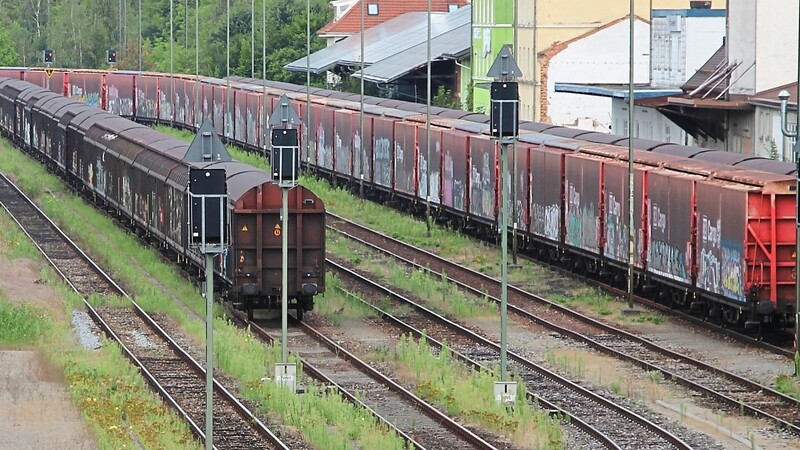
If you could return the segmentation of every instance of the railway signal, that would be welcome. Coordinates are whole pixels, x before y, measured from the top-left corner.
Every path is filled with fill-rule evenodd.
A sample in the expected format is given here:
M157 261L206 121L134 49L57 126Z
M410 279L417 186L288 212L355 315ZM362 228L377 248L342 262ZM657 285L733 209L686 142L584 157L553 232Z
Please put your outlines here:
M44 50L43 51L43 62L49 67L54 61L54 53L52 49L46 49Z
M115 50L111 49L107 50L107 63L113 67L117 60L117 55Z
M189 172L188 198L190 226L189 240L192 245L205 255L206 339L206 448L211 448L213 441L213 304L214 282L214 256L223 254L229 243L228 226L230 222L229 216L226 173L224 169L192 167ZM230 156L211 125L206 120L182 159L186 162L200 164L224 160L222 155L227 156L224 161L231 161Z
M271 134L271 162L273 179L281 189L282 195L282 207L281 211L282 223L282 278L281 301L282 334L281 347L281 363L275 363L275 379L277 384L289 388L292 392L296 392L296 364L288 362L288 351L287 347L288 331L288 234L289 230L288 217L289 213L288 202L288 191L296 186L299 173L299 138L298 127L301 123L300 117L285 94L279 98L278 106L269 119L268 125L273 128Z
M521 71L513 57L509 46L505 45L501 50L486 75L495 79L491 84L490 97L491 103L490 126L491 135L497 138L500 145L502 194L501 199L501 218L499 226L501 237L501 380L494 385L494 395L497 402L513 406L516 399L517 384L513 381L508 381L507 366L507 315L508 241L509 184L508 175L508 146L514 144L517 135L519 118L518 113L519 100L517 78L522 75Z

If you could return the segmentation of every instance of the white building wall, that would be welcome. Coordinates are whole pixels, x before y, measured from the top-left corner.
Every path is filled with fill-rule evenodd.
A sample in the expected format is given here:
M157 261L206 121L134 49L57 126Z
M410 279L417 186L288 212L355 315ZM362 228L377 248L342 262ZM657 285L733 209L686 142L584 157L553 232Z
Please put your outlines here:
M628 82L629 76L628 60L629 56L629 24L626 20L585 37L570 44L551 59L548 74L547 91L548 115L553 124L565 126L576 126L585 129L607 132L611 125L611 101L607 98L554 92L555 83L575 83L616 84ZM637 19L634 29L634 82L645 84L649 82L649 24Z
M725 17L688 17L686 21L685 31L687 44L685 66L685 75L684 82L696 73L720 47L723 43L726 29L726 22Z
M753 68L756 72L755 92L759 92L792 82L797 81L798 29L798 8L800 4L797 0L759 0L751 2L757 5L756 15L748 19L756 21L757 33L755 37L755 48L758 66ZM746 36L731 37L737 41L749 39ZM731 3L743 3L739 0Z
M780 109L758 106L755 109L755 154L759 156L776 159L780 161L794 161L794 157L792 152L794 141L784 137L781 131L781 126ZM796 113L792 111L788 111L788 123L792 124L796 123Z
M755 39L756 33L756 2L745 0L731 1L728 7L728 43L727 47L728 53L728 59L730 63L737 61L743 63L734 72L731 80L737 80L728 92L732 94L752 95L756 92L755 88L756 82L756 70L744 71L755 61L756 49Z
M635 106L634 113L634 126L633 131L634 137L678 144L693 144L693 138L689 136L676 124L663 115L654 108L638 106ZM612 104L612 126L611 133L621 135L627 135L628 111L628 105L627 100L619 99L613 99Z

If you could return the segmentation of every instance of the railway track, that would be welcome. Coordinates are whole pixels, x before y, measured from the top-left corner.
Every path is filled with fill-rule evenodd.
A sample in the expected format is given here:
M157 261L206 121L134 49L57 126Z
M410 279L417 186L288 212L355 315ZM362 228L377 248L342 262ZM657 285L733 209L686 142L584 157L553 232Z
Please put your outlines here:
M93 308L86 299L91 295L128 297L122 288L96 264L27 197L4 175L0 173L0 203L56 270L74 290L82 296L88 313L110 338L118 343L126 356L134 363L154 390L186 420L193 432L199 439L204 440L205 412L205 372L202 366L187 353L143 310L131 299L131 308ZM256 417L223 386L215 380L214 401L214 447L218 449L286 449L290 448Z
M571 424L591 439L591 444L581 443L581 447L623 449L663 449L668 448L687 449L692 448L675 435L641 415L627 409L513 352L508 352L510 363L528 387L528 400L566 418L566 422ZM426 339L441 349L443 339L447 341L455 356L464 363L481 370L487 370L499 361L499 345L409 299L404 296L385 287L379 282L359 274L332 260L327 260L328 265L342 278L358 285L360 290L373 298L388 297L395 301L411 307L412 311L401 318L393 316L365 301L371 307L376 309L383 319L407 333L411 333L418 337L425 335ZM456 347L468 349L468 353L458 351Z
M658 371L667 379L673 380L698 393L727 405L731 410L766 419L787 430L800 434L800 406L796 400L775 390L674 351L659 346L652 342L620 329L596 320L546 299L509 285L508 290L508 311L563 335L585 343L599 351L636 365L648 371ZM330 215L329 227L345 236L384 254L438 277L445 273L449 281L455 283L464 290L499 303L501 286L498 280L441 258L429 252L409 245L338 216Z
M371 366L315 328L304 322L300 322L288 333L288 345L293 354L298 355L302 363L303 371L322 384L334 389L349 401L368 410L388 428L393 430L416 449L431 449L452 450L470 448L491 450L504 447L500 444L494 445L491 438L480 436L449 417L393 380ZM257 321L247 321L246 314L240 311L233 311L234 316L249 327L252 333L269 343L280 340L280 330L263 328ZM360 393L357 398L352 392Z

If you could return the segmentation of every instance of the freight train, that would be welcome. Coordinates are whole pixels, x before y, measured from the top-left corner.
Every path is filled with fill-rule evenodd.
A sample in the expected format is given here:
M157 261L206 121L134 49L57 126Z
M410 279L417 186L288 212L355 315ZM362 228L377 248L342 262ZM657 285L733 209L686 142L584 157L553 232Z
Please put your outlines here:
M188 267L204 268L204 256L190 244L187 195L190 168L224 169L226 173L230 219L230 246L215 261L215 274L221 294L252 316L254 309L272 309L280 305L282 284L282 233L289 233L289 307L296 310L298 319L313 308L315 296L325 291L325 211L323 202L311 191L301 186L289 190L289 229L281 230L281 188L271 181L271 174L237 161L217 161L195 164L182 161L189 145L185 142L170 137L140 124L21 80L0 77L0 128L3 134L47 165L52 170L149 240L156 242L179 263Z
M757 157L634 138L635 202L629 205L627 137L522 121L509 177L512 181L511 227L523 251L613 283L626 283L628 260L628 210L634 208L634 280L637 290L676 307L693 308L727 323L789 325L794 322L795 253L795 217L794 165ZM50 77L42 69L0 69L0 75L23 79L136 121L162 122L194 129L203 118L211 119L217 132L231 143L259 151L266 148L266 122L284 93L308 125L304 130L308 145L300 144L305 167L340 184L355 186L367 196L417 209L429 200L436 219L480 235L497 237L500 206L500 148L489 136L487 115L432 107L431 134L427 139L425 105L386 99L366 97L362 116L359 95L313 88L307 104L305 86L234 77L229 80L153 73L55 70Z

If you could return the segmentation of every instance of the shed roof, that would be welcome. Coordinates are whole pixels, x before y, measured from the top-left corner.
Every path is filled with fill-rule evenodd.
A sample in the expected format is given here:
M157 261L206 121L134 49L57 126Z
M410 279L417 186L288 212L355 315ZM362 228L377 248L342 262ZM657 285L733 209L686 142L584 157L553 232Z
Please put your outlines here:
M370 66L393 56L401 54L427 41L427 12L413 12L405 14L366 30L364 34L364 65ZM361 42L360 35L356 34L310 55L310 58L303 57L284 66L288 71L305 72L307 68L314 73L320 73L338 65L353 66L360 65L361 53ZM466 24L468 27L471 19L471 8L465 7L450 13L431 13L431 35L432 41L440 36Z

